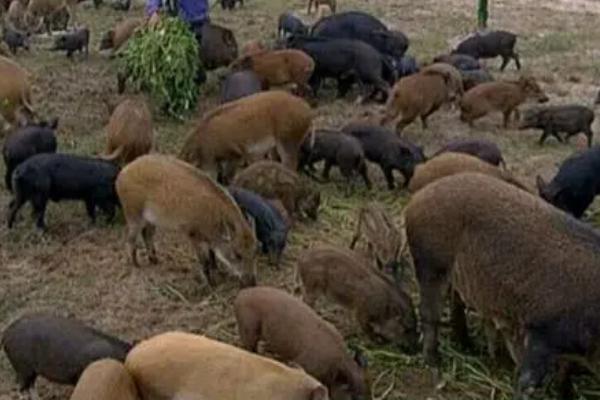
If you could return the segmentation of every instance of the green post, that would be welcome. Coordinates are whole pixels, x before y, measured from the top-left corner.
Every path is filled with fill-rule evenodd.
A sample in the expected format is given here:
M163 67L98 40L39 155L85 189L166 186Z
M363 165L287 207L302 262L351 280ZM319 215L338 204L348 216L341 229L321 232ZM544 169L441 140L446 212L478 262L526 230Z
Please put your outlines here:
M478 17L478 25L479 29L486 29L487 27L488 13L488 0L478 0L478 9L477 13Z

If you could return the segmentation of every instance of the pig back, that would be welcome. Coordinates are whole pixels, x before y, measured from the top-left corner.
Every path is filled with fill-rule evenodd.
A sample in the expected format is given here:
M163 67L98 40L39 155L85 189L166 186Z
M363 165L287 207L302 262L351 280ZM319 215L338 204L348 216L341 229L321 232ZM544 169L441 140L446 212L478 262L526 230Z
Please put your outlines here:
M131 376L120 361L109 359L102 359L91 364L85 369L76 386L69 400L138 400L139 398L135 384Z

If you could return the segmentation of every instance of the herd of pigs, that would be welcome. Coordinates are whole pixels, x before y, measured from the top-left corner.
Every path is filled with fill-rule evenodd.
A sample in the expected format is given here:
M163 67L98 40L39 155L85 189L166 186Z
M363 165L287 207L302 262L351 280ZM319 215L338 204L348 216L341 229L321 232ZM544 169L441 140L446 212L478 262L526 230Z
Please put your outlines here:
M561 400L573 398L572 375L592 356L600 338L600 269L600 233L580 219L600 189L600 147L592 147L594 111L583 105L536 105L520 116L519 107L529 99L541 103L551 101L531 75L514 80L494 80L479 59L502 57L501 71L512 61L521 69L514 33L494 30L469 36L453 51L421 66L406 53L409 38L368 14L356 11L333 14L308 27L290 12L279 16L277 43L270 49L261 42L249 42L239 53L233 32L209 22L203 29L200 53L205 70L227 67L228 75L222 80L221 105L201 116L177 156L154 153L152 113L143 96L131 94L114 107L108 124L105 155L96 158L57 152L57 120L45 121L36 116L28 73L11 58L44 23L49 31L58 12L74 19L75 0L13 0L6 8L4 40L9 50L0 60L0 86L1 115L12 127L4 141L5 187L13 196L8 209L8 227L15 225L21 207L30 202L38 229L46 229L45 213L48 201L81 200L94 223L98 209L112 219L120 207L126 220L127 253L132 264L139 267L138 240L144 243L146 261L155 265L158 260L153 238L157 227L179 231L188 238L198 258L198 279L203 285L216 286L215 273L221 267L242 285L233 305L243 349L201 336L179 332L162 333L133 345L86 326L76 320L41 313L22 316L5 329L1 342L22 390L38 396L33 388L37 375L58 383L76 385L71 400L198 399L370 399L365 357L359 352L351 355L340 332L311 308L321 296L347 309L363 332L374 341L391 343L410 353L421 348L427 365L440 367L439 336L446 297L450 297L452 333L462 346L472 347L465 310L475 310L484 325L490 358L505 349L517 367L515 398L526 399L550 377L555 376ZM358 210L358 224L350 248L317 245L303 251L296 261L295 280L302 299L279 289L257 285L256 252L264 253L275 266L285 256L288 231L306 218L317 219L321 197L315 181L327 180L334 165L351 186L360 178L370 190L369 163L380 165L389 190L395 188L394 171L400 172L411 197L398 227L381 203L368 203ZM469 125L492 112L502 113L504 128L514 119L521 129L542 129L539 145L551 136L562 142L579 133L586 134L588 147L567 159L549 184L538 178L536 194L506 169L500 149L490 141L473 138L452 141L428 158L418 145L402 138L402 130L418 118L426 130L428 116L443 108L460 110L460 119ZM370 112L340 128L314 129L318 91L326 79L336 79L338 95L345 98L355 83L359 89L359 103L384 102L383 112ZM104 35L100 48L118 50L145 21L128 17ZM81 27L56 38L56 49L87 52L90 31ZM410 252L420 295L417 309L406 289L400 265ZM278 361L257 354L261 340ZM359 240L368 244L366 256L353 250ZM315 176L315 164L323 161L322 177ZM119 76L119 91L125 90L123 76ZM235 2L224 2L223 8L234 8Z

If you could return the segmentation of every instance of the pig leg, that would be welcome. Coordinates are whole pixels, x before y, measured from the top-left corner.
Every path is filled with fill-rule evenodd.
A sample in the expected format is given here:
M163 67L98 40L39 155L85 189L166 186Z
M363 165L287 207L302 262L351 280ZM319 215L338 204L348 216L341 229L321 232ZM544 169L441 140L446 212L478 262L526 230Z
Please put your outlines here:
M140 267L137 257L137 238L141 233L144 227L144 221L140 219L138 220L134 220L131 218L127 218L128 231L127 240L127 248L131 264L132 263L135 267Z
M256 353L258 349L258 345L260 338L261 327L259 319L253 314L251 310L246 309L244 310L236 310L236 318L238 322L239 332L242 348L251 352Z
M503 126L504 128L508 128L510 117L513 111L514 110L511 109L503 111Z
M363 179L367 188L370 189L371 189L372 186L368 175L368 168L366 162L363 162L359 167L359 172Z
M517 70L521 70L521 66L519 54L513 51L512 55L511 53L511 58L514 60Z
M354 234L349 248L352 250L354 249L357 243L361 236L362 230L362 218L359 217L359 218L356 230Z
M45 217L45 213L48 199L42 194L38 194L32 198L32 204L36 217L36 225L38 229L42 230L46 230L45 221L44 222Z
M466 316L466 307L460 296L456 291L452 290L451 293L451 322L454 338L464 350L472 348L472 343L469 337Z
M500 71L504 71L504 70L510 61L510 56L505 55L501 55L502 59L502 65L501 63Z
M151 264L158 264L158 259L156 254L156 250L153 239L156 229L152 224L147 224L142 228L141 232L144 243L148 253L148 257Z
M95 224L96 220L96 206L94 201L90 199L85 200L86 209L87 213L90 218L92 222L92 224Z
M593 136L593 131L592 131L590 126L588 125L585 130L584 132L587 138L587 143L589 148L590 147L592 146Z
M10 202L9 207L8 227L10 230L14 224L15 219L17 214L20 209L25 203L27 200L17 191L14 199Z
M393 174L393 170L391 167L382 165L381 168L386 180L387 184L389 190L394 190L395 186Z
M549 135L551 135L552 132L551 131L548 127L545 127L543 132L538 142L538 143L541 147Z
M307 14L310 14L313 2L313 0L310 0L308 1Z

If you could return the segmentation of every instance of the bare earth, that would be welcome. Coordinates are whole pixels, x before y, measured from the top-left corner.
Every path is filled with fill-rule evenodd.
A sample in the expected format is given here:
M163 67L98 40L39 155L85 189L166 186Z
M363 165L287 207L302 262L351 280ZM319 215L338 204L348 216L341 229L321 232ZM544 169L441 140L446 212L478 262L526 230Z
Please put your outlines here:
M200 286L193 278L194 259L185 239L176 234L158 232L159 265L133 269L127 262L123 244L124 232L122 217L112 227L102 223L91 227L80 203L51 204L47 217L49 231L44 237L35 232L27 209L15 229L9 232L2 221L0 228L0 332L17 317L29 311L46 310L79 318L96 327L129 340L140 339L171 329L199 332L234 344L238 339L231 306L238 285L226 279L214 292ZM600 62L598 45L600 2L590 0L500 0L491 2L491 27L510 30L519 34L518 46L526 71L540 79L553 104L577 102L591 106L598 89ZM20 53L16 59L33 73L35 87L34 104L44 115L60 117L60 151L98 155L104 144L103 127L109 118L101 98L116 95L115 63L96 52L100 38L122 15L106 6L96 11L88 3L80 5L80 17L91 30L94 50L87 61L70 62L61 54L48 52L51 42L46 38L37 38L31 53ZM352 341L368 349L375 398L388 390L387 399L511 399L511 367L494 365L481 354L466 355L456 351L451 341L444 342L446 385L437 392L432 386L432 379L420 356L405 356L392 347L381 348L369 342L341 309L322 301L317 309ZM510 169L532 186L537 173L549 179L561 161L581 147L582 137L565 146L550 139L544 147L537 146L538 132L500 129L500 115L482 119L472 130L460 123L456 110L446 108L431 117L429 130L423 131L419 125L409 126L404 136L424 146L428 155L449 139L463 136L488 138L500 144ZM448 48L448 44L471 31L475 23L475 0L340 0L338 10L360 9L374 14L393 27L404 30L412 40L409 52L425 62ZM276 271L260 260L259 283L291 289L294 261L299 251L320 242L348 245L354 228L357 206L369 200L380 200L398 216L408 198L404 191L387 192L378 169L370 168L379 185L373 191L358 190L348 197L337 174L332 183L321 185L325 198L319 222L296 226L281 271ZM245 7L228 13L214 7L212 19L233 29L240 43L257 37L269 42L275 39L277 14L292 9L307 21L314 20L306 15L306 4L297 0L248 0ZM327 91L319 103L317 127L337 127L362 110L378 107L374 105L354 107L355 92L345 100L334 100L334 91ZM158 117L157 132L161 152L174 152L180 147L192 121L181 124ZM13 373L5 357L0 355L0 399L18 399ZM42 399L67 399L71 390L39 380L37 385ZM199 110L208 110L216 104L217 79L214 74L203 89ZM597 398L599 386L584 379L578 381L581 399ZM499 80L517 77L512 64L504 74L498 72L499 59L486 63ZM4 216L11 196L0 188L0 212ZM141 15L144 9L139 4L129 14Z

